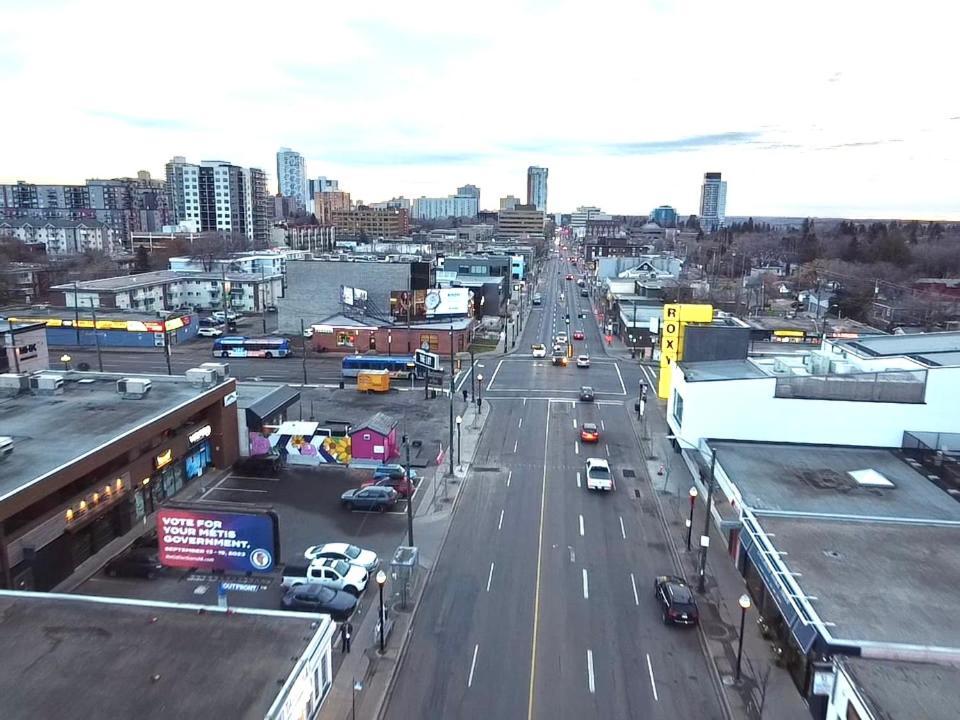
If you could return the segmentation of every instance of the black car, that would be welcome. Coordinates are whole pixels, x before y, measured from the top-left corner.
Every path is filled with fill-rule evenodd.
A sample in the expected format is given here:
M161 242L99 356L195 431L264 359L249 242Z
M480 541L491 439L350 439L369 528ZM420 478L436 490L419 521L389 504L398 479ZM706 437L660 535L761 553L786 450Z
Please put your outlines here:
M290 589L283 597L281 603L283 609L288 610L312 612L328 614L337 622L342 622L348 619L353 613L358 603L358 598L349 592L336 590L320 584L303 584Z
M162 569L156 548L141 547L132 549L116 557L107 563L104 570L109 577L137 577L149 579L155 578Z
M341 501L346 510L374 510L382 512L392 508L396 505L398 494L394 488L374 485L363 487L364 488L348 490L341 495Z
M579 398L581 401L590 402L594 401L594 391L592 387L586 386L582 386L580 390Z
M673 576L660 576L655 579L655 593L662 610L662 619L665 624L696 625L699 620L698 610L694 596L690 588L683 579Z

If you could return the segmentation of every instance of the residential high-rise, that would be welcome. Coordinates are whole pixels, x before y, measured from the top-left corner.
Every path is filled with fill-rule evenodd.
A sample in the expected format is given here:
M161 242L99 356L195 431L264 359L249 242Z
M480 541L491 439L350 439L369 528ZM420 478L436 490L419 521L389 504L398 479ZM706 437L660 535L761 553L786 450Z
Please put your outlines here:
M531 205L541 212L547 212L547 191L548 169L540 167L530 166L527 172L527 205Z
M519 198L511 195L500 198L499 205L499 210L512 210L521 204Z
M700 210L700 219L702 230L713 231L724 225L727 183L721 179L721 172L706 172L704 176L701 193Z
M339 184L337 180L330 179L324 176L321 176L315 179L309 179L307 182L307 196L308 200L312 199L315 194L321 192L339 191Z
M295 198L300 209L306 210L307 190L307 182L305 160L301 154L289 148L281 148L277 153L277 176L279 193L287 197Z
M469 197L476 198L478 209L480 202L480 188L472 184L468 184L457 188L457 197Z
M443 198L435 198L421 197L413 201L413 218L421 220L441 219L451 217L458 218L467 217L471 218L476 217L479 210L479 196L458 196L450 196Z
M266 188L266 174L258 168L246 169L221 160L202 161L199 165L187 162L183 156L173 158L166 166L167 186L170 193L177 222L188 226L196 232L216 232L245 235L250 241L265 242L269 235L270 200Z

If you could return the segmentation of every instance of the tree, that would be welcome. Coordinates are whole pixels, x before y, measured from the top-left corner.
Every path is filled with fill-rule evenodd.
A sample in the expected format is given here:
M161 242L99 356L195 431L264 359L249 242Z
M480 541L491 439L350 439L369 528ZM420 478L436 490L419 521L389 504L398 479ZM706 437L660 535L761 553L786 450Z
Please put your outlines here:
M855 234L850 239L842 255L842 259L848 262L856 262L860 260L860 243Z
M148 249L143 244L137 247L135 254L135 273L143 273L151 270L151 260Z
M685 224L687 229L692 230L700 230L701 228L699 219L697 215L693 214L688 216Z

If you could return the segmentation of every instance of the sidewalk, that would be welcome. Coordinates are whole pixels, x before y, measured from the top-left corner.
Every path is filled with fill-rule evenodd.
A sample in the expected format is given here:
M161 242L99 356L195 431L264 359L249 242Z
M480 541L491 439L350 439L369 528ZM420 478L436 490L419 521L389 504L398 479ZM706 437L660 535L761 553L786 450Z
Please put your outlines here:
M327 720L352 720L354 716L365 720L379 717L387 703L399 667L402 663L413 622L450 527L472 459L478 446L490 407L484 402L480 416L472 403L464 412L462 428L462 464L456 465L453 478L445 476L446 463L437 468L424 501L417 507L414 522L414 539L418 549L420 579L416 584L408 609L393 609L386 626L385 651L383 655L378 652L379 638L377 633L379 609L379 600L375 594L369 593L351 621L354 625L353 646L350 654L340 655L340 633L335 636L334 653L342 659L335 673L332 686L318 717ZM394 598L388 579L384 600L392 606Z
M712 521L709 532L710 540L705 573L705 593L697 596L701 619L699 630L715 685L720 689L729 716L736 719L757 720L762 717L784 720L810 720L810 712L787 670L776 665L771 643L763 638L758 629L756 607L751 607L746 614L740 683L734 682L741 611L737 599L746 592L745 583ZM681 455L676 453L665 439L666 425L658 409L647 415L647 439L636 415L632 415L634 427L646 458L645 471L650 482L649 489L659 509L666 531L669 549L682 576L695 588L698 576L698 540L704 524L706 489L699 481L695 481ZM686 550L686 520L690 517L689 488L696 485L700 494L694 510L691 551Z

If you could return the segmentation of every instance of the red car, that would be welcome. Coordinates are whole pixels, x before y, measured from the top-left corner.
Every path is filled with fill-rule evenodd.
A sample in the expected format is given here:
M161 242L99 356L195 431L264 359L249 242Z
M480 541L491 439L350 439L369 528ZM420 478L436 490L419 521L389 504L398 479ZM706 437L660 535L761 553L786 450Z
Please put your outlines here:
M592 423L584 423L580 429L580 437L582 442L587 443L595 443L599 441L599 430L596 424Z
M584 333L582 330L578 330L573 332L573 339L576 340L584 340Z
M400 498L408 498L412 496L415 490L415 484L405 475L389 475L382 477L376 478L362 482L360 487L363 488L373 485L393 488Z

